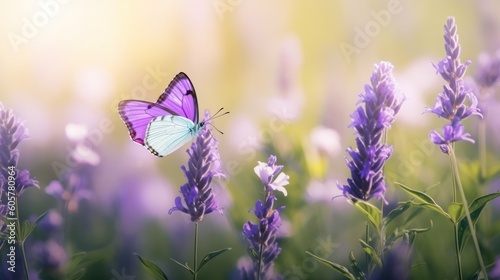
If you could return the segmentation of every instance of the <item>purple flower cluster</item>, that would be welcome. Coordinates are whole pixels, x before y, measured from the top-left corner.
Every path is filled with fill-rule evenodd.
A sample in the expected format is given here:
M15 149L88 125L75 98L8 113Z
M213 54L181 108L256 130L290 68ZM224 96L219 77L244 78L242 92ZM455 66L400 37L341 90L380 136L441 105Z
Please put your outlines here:
M384 199L386 189L383 171L384 164L392 153L392 147L385 144L383 139L384 131L390 127L401 107L405 97L396 88L396 83L392 74L393 65L387 62L381 62L376 64L370 80L372 85L365 85L365 93L360 95L360 101L357 103L364 103L364 108L360 106L351 114L352 122L349 127L353 127L357 133L356 144L356 149L349 147L347 151L351 158L351 161L346 158L346 162L351 172L351 177L347 181L348 185L337 185L343 192L344 196L353 199L361 199L367 201L373 197L380 199Z
M243 234L248 243L248 253L252 259L253 267L240 267L240 279L279 279L280 275L275 275L273 268L274 261L280 253L281 249L278 245L276 239L277 233L281 225L281 219L279 213L284 209L284 205L274 210L274 201L278 199L274 194L275 190L281 191L286 195L287 193L284 186L288 184L289 176L281 171L284 166L276 165L276 156L270 156L267 164L260 161L254 170L264 185L265 191L265 201L258 200L255 205L254 213L258 220L257 224L250 221L243 225Z
M453 17L449 17L444 27L445 50L447 56L434 66L443 79L449 83L443 86L443 90L438 96L433 108L427 108L426 111L431 112L443 118L447 119L451 122L442 128L442 135L435 131L430 132L430 138L432 142L440 146L441 150L445 153L449 153L449 144L459 141L468 141L474 143L474 140L470 138L470 134L466 133L463 126L460 122L471 115L477 115L482 116L478 107L478 101L472 91L466 88L463 78L467 68L471 62L467 60L464 65L460 60L460 53L461 49L458 40L457 27ZM469 104L465 104L467 99Z
M223 176L220 167L220 158L218 150L218 142L213 136L206 124L187 152L189 154L188 167L183 166L181 167L188 181L179 189L184 199L184 205L180 196L176 197L175 202L175 206L169 210L169 215L174 211L180 211L190 215L193 222L198 222L202 220L205 214L211 213L215 211L221 211L218 206L218 203L211 186L211 183L214 176Z
M22 141L28 138L28 134L26 129L22 123L13 115L12 110L6 110L1 102L0 104L0 186L7 189L7 179L9 176L9 167L14 168L16 176L15 180L16 194L21 195L24 190L30 187L38 187L38 181L30 177L30 174L28 170L19 170L17 166L19 158L19 151L17 147Z
M69 260L69 255L66 248L62 245L63 237L63 219L59 213L51 209L40 222L39 227L48 238L43 241L37 241L31 246L29 255L35 267L36 267L43 279L58 275L61 276Z

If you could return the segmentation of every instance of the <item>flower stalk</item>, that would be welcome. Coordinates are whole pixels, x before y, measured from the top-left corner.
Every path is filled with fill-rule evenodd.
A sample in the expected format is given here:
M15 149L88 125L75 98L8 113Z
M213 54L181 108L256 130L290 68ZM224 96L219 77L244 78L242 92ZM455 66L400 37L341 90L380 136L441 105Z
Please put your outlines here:
M477 115L482 118L481 110L478 107L478 101L472 90L466 87L463 78L468 67L472 63L469 61L462 63L460 59L460 54L461 48L458 40L457 27L453 17L449 17L444 27L445 50L447 56L434 66L437 71L447 83L443 86L443 90L438 96L433 108L427 108L426 112L431 112L451 122L443 126L442 131L442 135L435 131L431 131L430 136L431 141L438 145L442 152L450 156L450 163L452 171L453 189L453 202L456 203L456 192L458 191L461 197L467 220L474 243L476 254L483 273L487 280L487 275L477 239L474 225L471 218L468 204L459 175L457 160L455 154L455 142L462 141L474 142L469 133L466 133L461 121L473 115ZM462 272L460 251L458 247L458 241L455 242L459 275L459 280L463 277ZM455 222L454 230L457 237L458 235L458 228Z

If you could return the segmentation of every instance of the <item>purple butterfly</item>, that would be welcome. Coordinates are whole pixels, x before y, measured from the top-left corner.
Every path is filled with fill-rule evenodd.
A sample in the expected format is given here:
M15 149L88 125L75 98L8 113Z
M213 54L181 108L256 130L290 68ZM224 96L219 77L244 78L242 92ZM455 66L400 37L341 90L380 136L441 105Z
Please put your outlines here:
M199 115L197 97L194 87L186 74L182 72L175 76L168 86L155 103L137 100L125 100L120 102L118 106L120 116L128 128L131 139L140 144L147 147L150 152L157 156L161 157L169 154L176 150L194 138L198 135L205 122L198 123L199 119Z

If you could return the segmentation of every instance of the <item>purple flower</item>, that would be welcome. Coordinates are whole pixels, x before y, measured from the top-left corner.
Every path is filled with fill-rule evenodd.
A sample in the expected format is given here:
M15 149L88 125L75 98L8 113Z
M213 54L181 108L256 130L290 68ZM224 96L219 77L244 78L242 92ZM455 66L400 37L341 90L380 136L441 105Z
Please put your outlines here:
M276 161L276 156L271 155L268 160L268 163L264 163L259 161L257 166L254 168L254 172L258 175L265 187L267 191L273 191L277 190L282 192L287 197L287 192L284 186L289 184L288 180L289 176L282 172L280 172L283 167L282 165L275 165ZM277 175L277 179L273 177Z
M60 274L63 268L66 264L68 260L68 256L65 248L52 238L44 242L38 242L33 245L31 254L38 268L42 270L46 273L55 273L57 270Z
M478 102L476 97L470 89L466 87L463 78L467 69L471 62L467 60L464 65L460 60L460 47L458 40L457 27L453 17L449 17L444 27L445 48L447 56L434 66L443 79L448 82L443 87L443 91L439 94L433 108L427 108L425 112L432 112L438 116L449 120L451 124L443 127L443 137L437 131L432 131L430 135L431 140L436 144L440 145L443 152L450 150L444 147L454 142L463 140L473 142L469 137L470 135L464 132L463 126L459 122L472 115L477 115L482 117L480 110L477 106Z
M396 245L392 247L390 251L386 252L384 257L383 264L384 264L381 270L374 273L372 279L383 280L399 280L410 279L409 274L411 267L411 247L407 244L403 242Z
M100 162L100 157L85 140L87 136L86 128L82 126L74 124L68 124L66 127L66 135L69 140L73 142L73 147L69 154L72 163L71 167L67 167L58 171L59 179L51 181L45 189L46 193L55 197L67 203L68 211L73 214L78 211L81 200L89 200L93 198L92 186L95 169ZM79 137L75 137L75 134L79 134Z
M57 212L54 210L49 210L43 219L39 222L38 227L39 228L44 231L48 233L57 233L60 229L61 228L63 223L63 219L61 215Z
M474 143L474 140L470 138L470 134L465 132L463 125L457 122L443 126L442 131L443 137L437 132L435 130L431 131L430 136L432 142L439 145L443 153L448 154L449 152L448 144L453 142L460 141L466 141Z
M383 166L392 153L392 147L385 144L382 138L384 131L390 127L405 98L396 88L396 83L392 75L393 65L387 62L381 62L376 64L370 80L371 84L365 86L365 94L361 94L359 103L364 103L364 108L360 106L351 114L352 122L349 127L353 127L357 133L356 144L356 149L348 148L347 151L351 158L351 161L346 158L346 162L351 172L351 177L347 181L347 185L337 185L346 197L368 201L372 196L383 200L386 189L383 171Z
M204 215L217 211L222 212L218 207L218 203L211 186L213 176L223 176L220 170L220 158L218 150L218 142L213 136L210 130L205 126L187 151L189 155L188 167L182 166L181 167L188 181L179 189L184 199L184 205L180 196L176 197L175 202L175 206L169 210L169 214L175 211L180 211L190 215L193 222L198 222L202 220Z
M491 269L489 277L492 279L500 279L500 257L497 257L494 267Z
M8 212L8 206L3 204L1 200L1 199L3 196L3 180L0 180L0 233L3 233L7 227L7 224L4 219ZM3 245L3 244L5 241L6 240L2 239L0 241L0 249Z
M476 75L475 80L478 85L483 88L489 88L494 87L500 83L500 50L497 50L495 54L491 55L485 54L481 54L478 58L478 63Z
M243 225L243 234L248 244L247 251L253 262L253 267L244 266L240 267L240 273L241 279L282 279L274 271L273 267L275 258L276 259L281 251L276 240L277 234L281 226L280 212L284 209L284 205L274 210L274 201L277 200L273 192L277 190L283 192L286 196L286 191L283 186L288 184L289 176L282 172L280 172L284 166L276 165L276 156L270 156L267 164L260 161L254 170L261 180L265 188L265 201L258 200L253 211L258 220L257 224L250 221ZM279 173L276 179L273 178Z
M30 177L30 174L28 170L19 170L17 166L19 157L19 151L17 147L20 143L28 138L28 133L22 122L17 119L10 110L5 109L2 103L0 103L0 181L3 181L0 185L4 188L8 187L9 168L13 168L15 172L15 186L17 195L21 195L24 190L30 187L38 187L38 181Z

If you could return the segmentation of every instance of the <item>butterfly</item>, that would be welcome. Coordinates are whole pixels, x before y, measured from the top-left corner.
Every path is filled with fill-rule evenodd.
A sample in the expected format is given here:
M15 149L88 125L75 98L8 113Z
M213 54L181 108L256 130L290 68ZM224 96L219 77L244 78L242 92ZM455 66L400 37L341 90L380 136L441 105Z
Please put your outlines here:
M185 73L181 72L174 77L174 78L155 103L138 100L124 100L119 103L118 108L118 112L128 129L130 137L133 141L146 147L150 152L156 156L163 157L175 151L198 136L206 121L199 122L199 116L197 96L193 84Z

